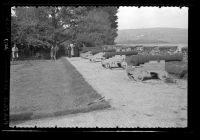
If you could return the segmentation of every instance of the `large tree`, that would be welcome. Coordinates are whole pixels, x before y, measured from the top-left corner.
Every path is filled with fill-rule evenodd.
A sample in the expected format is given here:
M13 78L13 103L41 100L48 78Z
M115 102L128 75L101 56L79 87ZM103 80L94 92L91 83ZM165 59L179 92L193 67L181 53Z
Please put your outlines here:
M16 43L20 43L34 45L43 45L47 46L54 45L58 45L71 37L70 34L70 17L71 13L70 12L70 8L66 7L19 7L15 9L15 16L12 17L13 21L11 29L14 31L13 34L17 34L19 36L15 36L15 40L14 38L11 40L15 41L19 41ZM17 27L17 31L16 31L16 27Z
M15 16L12 16L11 24L12 36L12 41L16 43L21 43L26 45L39 46L45 46L65 44L67 42L85 43L94 46L100 46L104 44L113 44L116 36L117 28L116 18L117 8L115 7L87 7L81 6L83 7L77 7L69 6L67 7L19 7L15 8Z
M117 18L118 7L110 6L106 6L108 7L102 7L102 11L103 10L109 14L109 20L111 24L111 26L112 32L110 32L111 34L112 35L108 36L108 42L106 43L110 44L114 44L114 41L117 36L118 21L117 23L118 16Z
M93 46L99 46L103 44L104 44L105 39L106 35L110 28L110 23L108 19L108 14L105 12L99 9L92 9L94 10L90 10L81 20L82 22L79 23L77 27L77 41L79 41L91 44Z
M117 17L116 15L118 7L86 7L87 11L85 15L83 14L79 20L80 22L77 27L77 42L83 42L92 46L100 46L106 44L110 44L108 45L114 44L115 37L117 36Z

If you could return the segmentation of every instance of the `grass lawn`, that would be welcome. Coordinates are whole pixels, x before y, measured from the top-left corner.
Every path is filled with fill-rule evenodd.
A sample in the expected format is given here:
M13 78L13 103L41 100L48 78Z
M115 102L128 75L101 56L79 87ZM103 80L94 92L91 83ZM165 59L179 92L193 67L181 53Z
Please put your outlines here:
M84 80L84 78L78 72L64 57L60 59L55 61L47 60L39 60L21 61L13 62L11 63L10 78L10 123L14 123L31 119L35 119L45 117L52 117L60 115L65 115L75 113L83 112L87 112L93 110L101 109L110 107L109 103L105 101L92 102L102 97Z

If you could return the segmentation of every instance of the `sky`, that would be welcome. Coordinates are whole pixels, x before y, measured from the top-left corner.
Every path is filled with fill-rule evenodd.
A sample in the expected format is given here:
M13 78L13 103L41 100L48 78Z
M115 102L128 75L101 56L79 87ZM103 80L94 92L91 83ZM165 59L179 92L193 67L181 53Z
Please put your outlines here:
M180 7L160 7L162 8L154 7L139 7L141 8L135 7L120 7L117 14L118 18L118 28L119 30L124 29L130 29L145 28L164 27L183 28L189 29L188 28L188 8L186 7L178 8ZM11 10L12 14L14 14L13 10Z
M120 7L117 14L118 18L118 28L119 30L124 29L129 29L148 28L161 27L184 28L188 29L188 8L186 7L178 8L180 7L160 7L162 8L154 7L139 7L141 8L135 7Z

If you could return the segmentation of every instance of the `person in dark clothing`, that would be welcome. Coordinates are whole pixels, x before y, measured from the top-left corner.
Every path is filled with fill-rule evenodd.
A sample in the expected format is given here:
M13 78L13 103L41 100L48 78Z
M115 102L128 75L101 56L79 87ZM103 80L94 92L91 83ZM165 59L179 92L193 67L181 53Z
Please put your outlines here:
M57 52L59 48L58 48L57 44L54 48L52 45L50 52L51 60L56 60L57 56Z
M68 57L71 57L71 47L69 45L68 50Z
M77 57L81 56L80 55L80 49L78 45L77 47Z
M74 51L74 55L75 57L79 57L79 47L76 45L75 44Z
M68 47L65 47L65 55L68 56Z
M16 44L14 44L14 46L12 48L12 59L13 61L18 59L19 55L18 54L18 47L17 49Z

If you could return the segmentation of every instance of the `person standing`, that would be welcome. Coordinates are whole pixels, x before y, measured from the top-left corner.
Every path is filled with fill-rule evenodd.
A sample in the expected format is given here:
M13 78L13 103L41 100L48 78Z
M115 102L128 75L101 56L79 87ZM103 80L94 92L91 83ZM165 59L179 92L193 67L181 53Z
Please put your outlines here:
M16 44L14 44L14 46L12 48L12 61L17 60L19 56L18 53L18 47L17 49Z
M79 57L79 48L77 44L74 46L74 55L75 57Z
M77 44L77 57L80 57L80 48Z
M71 48L69 44L68 49L68 56L70 59L71 55Z
M55 61L57 58L57 53L58 49L59 49L57 45L54 47L53 53L53 57Z
M53 60L53 56L54 48L55 47L51 46L50 53L51 60Z
M71 50L71 57L75 56L74 55L74 45L72 44L70 44Z

